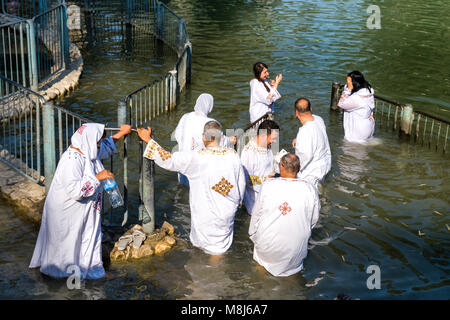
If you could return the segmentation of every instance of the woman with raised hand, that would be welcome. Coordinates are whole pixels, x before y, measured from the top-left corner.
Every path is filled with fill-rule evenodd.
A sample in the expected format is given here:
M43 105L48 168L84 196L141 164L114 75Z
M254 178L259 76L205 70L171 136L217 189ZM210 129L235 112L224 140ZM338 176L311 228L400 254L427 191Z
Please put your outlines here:
M363 143L373 136L375 126L375 122L373 117L374 101L374 91L370 84L365 79L362 73L358 71L352 71L347 76L347 83L337 106L344 110L344 118L343 123L345 134L345 139L351 142Z
M268 78L269 74L267 65L261 62L256 62L253 67L254 77L250 82L250 86L251 92L249 112L250 112L250 123L254 122L269 112L273 112L273 105L274 101L278 100L281 96L277 89L278 89L279 84L282 80L282 74L277 75L275 80L271 80L270 84L265 80Z

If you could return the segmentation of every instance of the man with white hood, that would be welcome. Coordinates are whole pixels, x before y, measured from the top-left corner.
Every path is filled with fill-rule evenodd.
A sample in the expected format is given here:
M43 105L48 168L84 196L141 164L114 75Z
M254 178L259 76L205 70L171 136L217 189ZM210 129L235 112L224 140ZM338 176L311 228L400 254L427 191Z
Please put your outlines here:
M73 274L73 266L79 267L81 279L97 279L105 276L105 271L103 267L101 249L101 212L103 187L101 181L109 178L113 179L114 175L104 168L100 160L117 152L114 142L131 132L131 126L123 125L118 133L105 139L104 124L88 123L82 125L73 135L71 139L71 145L62 155L55 172L44 206L40 230L29 268L40 267L41 272L51 277L60 278L68 277Z
M204 125L209 121L215 120L207 116L212 111L214 100L212 94L202 93L197 99L193 112L186 113L181 118L174 132L175 138L178 144L178 151L191 151L200 149L205 147L203 143L202 136ZM227 137L222 134L220 146L231 147L236 143L236 137ZM182 174L178 172L179 183L189 186L187 178Z
M249 229L250 238L254 244L253 259L273 275L282 277L289 276L298 272L303 268L303 261L307 255L308 243L311 233L319 218L320 204L317 189L308 182L297 178L297 174L300 169L300 162L298 157L292 153L288 153L281 158L280 165L280 172L281 178L270 178L263 184L252 213Z
M151 136L151 129L138 128L138 135L147 145L143 155L148 159L154 160L157 165L167 170L179 172L187 177L190 185L189 198L191 217L191 224L190 239L193 245L200 248L206 253L212 255L220 255L224 253L230 248L233 238L235 213L244 196L246 182L243 169L238 155L234 149L220 146L222 131L221 125L217 121L213 120L208 122L204 125L203 138L204 147L194 151L182 151L171 153L163 149Z

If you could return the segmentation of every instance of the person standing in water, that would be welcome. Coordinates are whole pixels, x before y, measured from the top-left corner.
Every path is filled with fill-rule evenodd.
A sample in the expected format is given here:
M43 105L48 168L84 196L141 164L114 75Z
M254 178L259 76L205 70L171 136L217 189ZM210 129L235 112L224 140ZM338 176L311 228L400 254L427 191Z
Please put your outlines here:
M363 143L373 136L375 126L375 122L373 117L374 101L374 91L369 83L365 79L362 73L358 71L352 71L347 76L347 83L337 106L344 110L344 118L343 123L345 134L345 140L352 142Z
M250 81L250 86L251 92L249 112L250 112L250 123L254 122L269 112L273 112L273 105L274 101L278 100L281 96L277 89L278 89L279 84L282 80L282 74L277 75L275 80L271 80L270 84L265 80L268 78L269 74L267 65L261 62L256 62L253 67L254 76L255 78Z

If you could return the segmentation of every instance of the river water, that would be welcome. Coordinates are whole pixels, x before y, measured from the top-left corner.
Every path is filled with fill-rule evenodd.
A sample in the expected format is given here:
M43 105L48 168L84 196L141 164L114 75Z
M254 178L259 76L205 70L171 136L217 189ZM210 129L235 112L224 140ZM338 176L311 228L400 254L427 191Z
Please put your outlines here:
M215 97L215 107L210 115L220 121L225 128L238 128L248 123L249 85L253 63L260 60L268 64L272 79L282 71L284 79L279 88L282 98L276 108L276 120L281 126L280 147L291 151L290 142L300 126L294 116L293 103L300 95L310 98L314 113L323 117L326 124L333 158L332 169L321 189L321 216L309 243L310 249L301 273L285 278L277 278L259 269L252 259L252 244L247 235L250 218L243 208L236 213L234 243L220 263L212 263L208 256L189 244L190 219L188 189L177 184L176 174L156 168L156 223L166 220L175 226L176 231L185 242L163 256L150 258L131 264L113 264L107 269L120 273L122 277L109 281L87 281L81 290L68 290L65 281L46 279L37 270L27 270L39 228L30 224L4 202L0 201L0 298L35 299L332 299L341 292L359 299L450 299L449 262L450 228L448 195L450 191L448 156L398 138L392 131L377 127L374 142L366 147L343 142L342 114L329 112L331 82L337 80L344 82L346 73L355 69L362 71L379 95L404 103L412 103L416 108L448 118L450 107L449 49L450 3L446 1L425 2L400 0L377 2L381 9L381 29L366 28L368 1L241 1L172 0L167 4L186 21L193 48L192 83L182 95L176 110L169 115L161 116L154 124L157 140L170 149L176 144L169 138L182 114L191 111L198 95L206 91ZM84 51L85 69L77 90L57 103L99 121L115 123L117 100L148 81L170 69L177 57L168 50L152 45L151 41L136 44L133 51L114 37ZM381 275L381 289L368 290L366 269L371 265L379 266ZM130 159L131 167L136 167L138 159Z

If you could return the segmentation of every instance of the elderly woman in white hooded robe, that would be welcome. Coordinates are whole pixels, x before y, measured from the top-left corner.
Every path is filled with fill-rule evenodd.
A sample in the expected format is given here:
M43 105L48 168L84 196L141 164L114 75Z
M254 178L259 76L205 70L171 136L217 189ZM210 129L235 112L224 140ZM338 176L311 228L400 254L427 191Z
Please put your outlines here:
M214 99L211 94L203 93L197 98L194 110L195 111L184 114L180 120L174 132L174 136L178 144L178 151L192 151L201 149L205 147L202 138L204 126L207 122L215 120L207 116L213 110ZM220 145L226 147L232 147L236 142L235 138L229 138L222 134L222 137ZM189 186L187 178L180 173L178 173L179 183Z
M127 125L122 126L121 130L111 137L104 139L104 124L89 123L81 126L73 135L71 139L71 145L61 157L56 170L45 202L40 230L31 262L29 268L40 267L41 272L52 277L59 278L67 277L73 274L73 266L79 267L81 279L98 279L106 275L103 267L101 251L101 213L103 187L101 181L108 178L115 178L112 173L104 169L101 160L117 152L114 142L131 131L131 127Z

